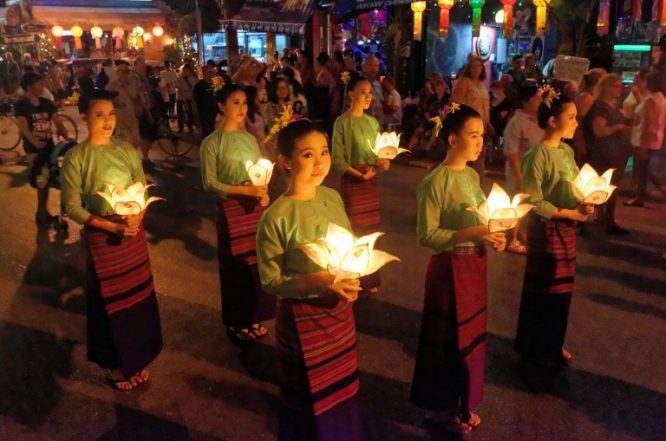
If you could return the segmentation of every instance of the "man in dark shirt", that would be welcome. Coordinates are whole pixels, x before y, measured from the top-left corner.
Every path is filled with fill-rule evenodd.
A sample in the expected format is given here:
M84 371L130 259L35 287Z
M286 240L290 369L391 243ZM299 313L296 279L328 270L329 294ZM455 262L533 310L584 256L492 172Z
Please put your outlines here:
M511 86L517 91L523 83L527 78L523 65L523 57L520 55L515 55L512 59L512 68L505 73L512 77L512 81Z
M21 77L20 86L27 93L15 103L16 120L22 135L24 149L31 163L30 172L30 183L37 191L38 201L36 217L37 224L41 226L47 226L54 222L55 217L50 215L47 210L49 183L49 158L54 146L52 136L52 123L56 126L58 134L64 138L68 138L67 130L57 115L57 108L52 102L41 96L44 92L45 84L43 76L30 72Z
M193 99L196 105L202 129L202 136L205 137L212 133L215 128L215 118L217 114L217 105L215 97L215 93L212 81L215 74L215 70L207 65L202 68L203 79L197 82L193 89Z

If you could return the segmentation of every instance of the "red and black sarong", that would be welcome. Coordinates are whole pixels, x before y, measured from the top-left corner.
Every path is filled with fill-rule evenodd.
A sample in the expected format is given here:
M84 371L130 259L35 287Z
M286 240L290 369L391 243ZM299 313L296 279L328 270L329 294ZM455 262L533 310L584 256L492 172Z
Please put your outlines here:
M532 213L528 220L527 243L527 258L515 346L516 350L525 356L542 360L562 362L562 349L565 337L574 282L576 250L576 229L575 222L563 219L546 220Z
M301 301L283 300L278 302L276 325L278 361L278 373L283 399L283 408L280 413L279 440L361 440L361 426L356 395L359 387L355 321L351 304L333 297Z
M341 196L354 233L359 236L376 232L380 230L381 215L377 179L376 177L366 181L355 177L349 174L344 174L341 180ZM380 287L380 273L378 271L373 274L361 278L361 286L365 289L370 289ZM355 168L362 173L366 172L368 166Z
M453 253L442 253L431 257L426 276L424 304L421 329L411 392L411 402L418 407L430 410L459 410L466 417L483 399L485 373L487 305L486 252L483 246L456 249Z
M267 294L262 290L257 268L256 251L256 234L259 221L264 210L257 200L253 198L239 196L229 196L225 199L218 199L217 233L222 312L223 323L227 326L246 328L252 324L275 317L275 298Z
M84 228L85 241L89 257L88 266L88 293L87 297L88 317L88 359L107 369L119 368L127 379L137 373L155 359L161 350L163 345L159 313L148 252L146 234L143 227L135 237L122 239L115 235L91 228Z

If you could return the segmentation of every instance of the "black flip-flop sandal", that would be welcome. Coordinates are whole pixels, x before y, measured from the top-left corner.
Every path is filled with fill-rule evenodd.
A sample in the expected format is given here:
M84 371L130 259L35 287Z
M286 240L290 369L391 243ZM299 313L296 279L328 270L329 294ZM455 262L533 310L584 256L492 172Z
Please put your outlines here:
M231 341L236 344L250 344L256 342L256 338L252 332L247 328L237 329L228 325L227 330L227 334Z

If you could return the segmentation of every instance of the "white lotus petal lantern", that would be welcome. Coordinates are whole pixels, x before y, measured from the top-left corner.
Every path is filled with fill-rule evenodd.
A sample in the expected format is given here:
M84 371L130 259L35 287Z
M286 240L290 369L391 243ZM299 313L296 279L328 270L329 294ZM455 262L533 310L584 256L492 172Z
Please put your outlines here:
M398 154L411 152L407 149L399 147L400 137L401 135L396 132L384 132L377 135L374 146L371 145L373 151L379 159L384 159L393 160ZM367 143L370 143L369 139Z
M312 243L304 244L300 248L313 262L329 271L335 278L335 282L346 279L353 279L371 274L377 271L383 266L390 262L399 260L397 257L385 252L374 249L375 242L383 233L379 232L357 238L347 230L333 223L328 223L326 236Z
M115 214L120 215L135 215L139 214L149 206L153 202L165 199L160 197L155 197L145 198L145 191L153 185L144 185L140 182L133 183L126 189L107 182L107 192L97 192L97 194L103 197L110 205L113 209Z
M488 227L489 231L494 232L504 231L515 227L519 219L526 215L535 206L522 202L530 196L524 193L518 193L511 200L503 188L494 182L491 191L487 199L478 207L471 207L467 210L475 212L480 222Z
M600 176L597 173L587 162L580 170L579 175L571 182L575 196L583 203L587 204L600 205L605 203L613 193L617 187L611 184L611 180L614 169L609 169Z
M255 163L248 161L246 163L246 169L251 181L254 186L267 186L271 179L274 166L274 163L267 159L261 158Z

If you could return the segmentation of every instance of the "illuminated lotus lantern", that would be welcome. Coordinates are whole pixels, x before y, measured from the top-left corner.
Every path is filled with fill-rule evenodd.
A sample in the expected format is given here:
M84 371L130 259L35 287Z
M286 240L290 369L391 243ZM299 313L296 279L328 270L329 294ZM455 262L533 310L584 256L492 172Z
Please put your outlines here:
M401 135L396 132L384 132L378 134L372 149L379 159L384 159L393 160L397 155L411 152L407 149L398 147L399 145ZM367 143L370 143L369 139Z
M487 199L478 208L474 207L467 208L471 211L475 212L480 222L488 227L490 232L498 232L507 230L515 227L519 219L526 215L535 206L522 202L530 196L524 193L517 194L511 199L502 187L494 182L491 191Z
M587 162L580 170L579 175L571 182L574 193L581 202L587 204L600 205L605 203L616 189L616 185L611 185L611 180L614 169L609 169L600 176L597 173Z
M271 179L274 166L274 163L267 159L261 158L255 164L251 161L246 161L246 169L251 181L254 186L267 186Z
M300 247L313 262L329 271L335 278L335 282L346 279L353 279L371 274L377 271L383 266L390 262L399 260L397 257L385 252L374 249L375 242L383 233L379 232L357 238L347 230L333 223L328 223L326 236L317 240L313 243L305 244Z
M110 205L113 209L115 214L120 215L135 215L139 214L149 206L153 202L164 199L159 197L155 197L145 198L145 192L152 185L144 185L140 182L136 182L126 189L109 183L106 184L108 192L97 192L97 194L103 197Z

